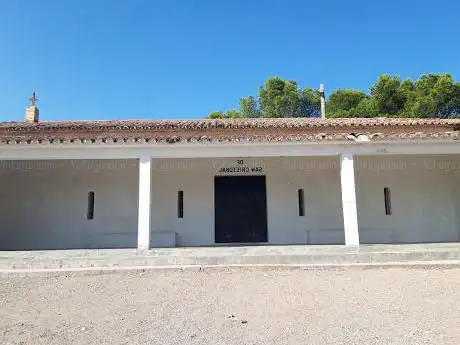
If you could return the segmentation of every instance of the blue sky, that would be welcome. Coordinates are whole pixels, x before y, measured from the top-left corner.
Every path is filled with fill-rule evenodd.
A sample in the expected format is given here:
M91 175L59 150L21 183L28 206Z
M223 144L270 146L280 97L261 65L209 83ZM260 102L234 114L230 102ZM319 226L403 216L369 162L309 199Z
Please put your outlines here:
M21 121L28 98L35 89L38 95L42 120L95 119L202 118L212 111L236 108L240 97L257 94L258 87L271 75L297 80L302 87L317 87L323 82L328 93L337 88L353 88L367 90L380 73L389 73L414 78L426 72L451 72L456 80L460 80L460 2L452 0L320 1L292 0L46 0L0 0L0 121Z

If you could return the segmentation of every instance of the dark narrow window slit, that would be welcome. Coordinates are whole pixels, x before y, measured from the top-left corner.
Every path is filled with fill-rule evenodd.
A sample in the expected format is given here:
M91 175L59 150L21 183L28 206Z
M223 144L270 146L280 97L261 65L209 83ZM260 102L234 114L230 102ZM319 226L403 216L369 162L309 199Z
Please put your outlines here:
M391 215L392 213L391 203L390 190L388 187L385 187L384 190L385 212L386 215Z
M304 202L304 190L302 189L298 189L298 208L299 216L301 216L301 217L305 215Z
M89 191L91 192L88 192L88 196L87 213L87 219L90 220L94 219L94 208L95 198L95 194L93 191Z
M178 191L178 218L183 218L184 211L183 204L183 191Z

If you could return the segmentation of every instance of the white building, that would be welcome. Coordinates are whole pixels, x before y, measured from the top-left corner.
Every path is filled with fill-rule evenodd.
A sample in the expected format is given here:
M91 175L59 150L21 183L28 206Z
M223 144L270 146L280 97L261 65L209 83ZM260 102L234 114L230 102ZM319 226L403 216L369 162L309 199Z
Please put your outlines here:
M170 246L209 246L256 243L279 244L335 244L453 242L460 239L460 169L459 120L419 119L280 119L38 122L38 110L33 106L28 108L28 121L22 123L0 122L0 250L92 248L150 248Z

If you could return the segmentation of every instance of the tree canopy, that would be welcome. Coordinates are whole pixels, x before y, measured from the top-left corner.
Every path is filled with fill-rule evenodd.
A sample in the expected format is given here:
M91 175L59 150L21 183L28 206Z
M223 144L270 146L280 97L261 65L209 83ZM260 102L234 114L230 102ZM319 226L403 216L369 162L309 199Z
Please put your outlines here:
M368 93L359 90L349 89L338 89L331 93L326 102L326 117L375 117L379 116L392 117L438 117L443 118L460 117L460 82L455 82L449 73L442 74L425 74L415 80L407 79L403 80L398 76L385 74L380 76L370 88ZM270 77L259 89L257 98L252 96L240 98L238 110L216 111L210 113L207 118L227 118L316 117L320 117L320 95L319 90L299 87L296 81L283 79L278 77Z

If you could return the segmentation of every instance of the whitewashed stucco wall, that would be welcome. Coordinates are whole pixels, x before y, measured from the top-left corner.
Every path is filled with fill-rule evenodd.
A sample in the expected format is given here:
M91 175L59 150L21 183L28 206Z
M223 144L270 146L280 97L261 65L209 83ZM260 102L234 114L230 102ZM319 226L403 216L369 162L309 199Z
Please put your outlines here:
M386 155L382 156L357 156L355 166L359 226L361 243L413 243L458 241L460 232L457 214L460 204L459 190L460 160L457 155ZM263 166L267 184L268 236L270 244L339 244L344 242L339 173L339 162L337 157L306 157L302 158L276 158L244 159L246 166ZM213 178L221 166L228 167L236 165L236 159L198 160L185 159L181 160L156 160L153 177L152 231L177 231L179 245L214 245L214 233ZM306 217L299 217L297 213L297 191L300 187L305 190ZM184 190L185 215L183 219L177 219L177 190ZM392 215L385 215L384 187L390 188Z
M457 191L459 183L460 161L458 156L424 155L400 155L396 156L359 156L355 165L357 180L356 186L357 190L358 217L361 243L414 243L459 241L459 233L456 213L460 205ZM390 187L392 215L385 215L384 192L385 187Z
M242 159L247 167L262 167L262 174L266 176L267 192L268 236L269 244L297 244L314 243L344 243L340 188L338 176L338 157L318 157L316 158L256 158L156 160L153 165L152 184L152 232L161 232L176 231L178 245L214 245L214 175L249 175L253 173L219 173L220 167L235 167L237 159ZM298 216L297 189L305 189L305 217ZM177 193L180 189L184 191L184 219L177 218ZM156 246L153 240L152 246Z
M52 160L50 161L0 161L0 249L40 249L137 247L138 164L136 160ZM95 214L93 220L86 220L88 191L95 191Z
M73 161L52 160L48 161L0 161L0 249L104 248L135 247L137 240L138 182L138 163L134 160L85 160ZM381 156L358 156L355 167L359 225L361 243L405 243L458 241L460 232L457 211L460 207L460 156L387 155ZM268 238L271 244L344 244L338 157L326 157L274 158L241 158L248 167L262 166L267 184ZM214 176L219 174L220 167L235 167L237 158L225 159L171 159L153 160L152 183L151 228L152 234L173 231L177 233L177 245L185 246L214 245ZM88 191L95 191L95 220L86 220L87 199ZM389 186L391 194L392 216L385 215L383 188ZM297 194L299 187L305 190L305 217L299 217ZM177 190L184 190L184 219L177 218ZM155 235L151 245L155 247Z

